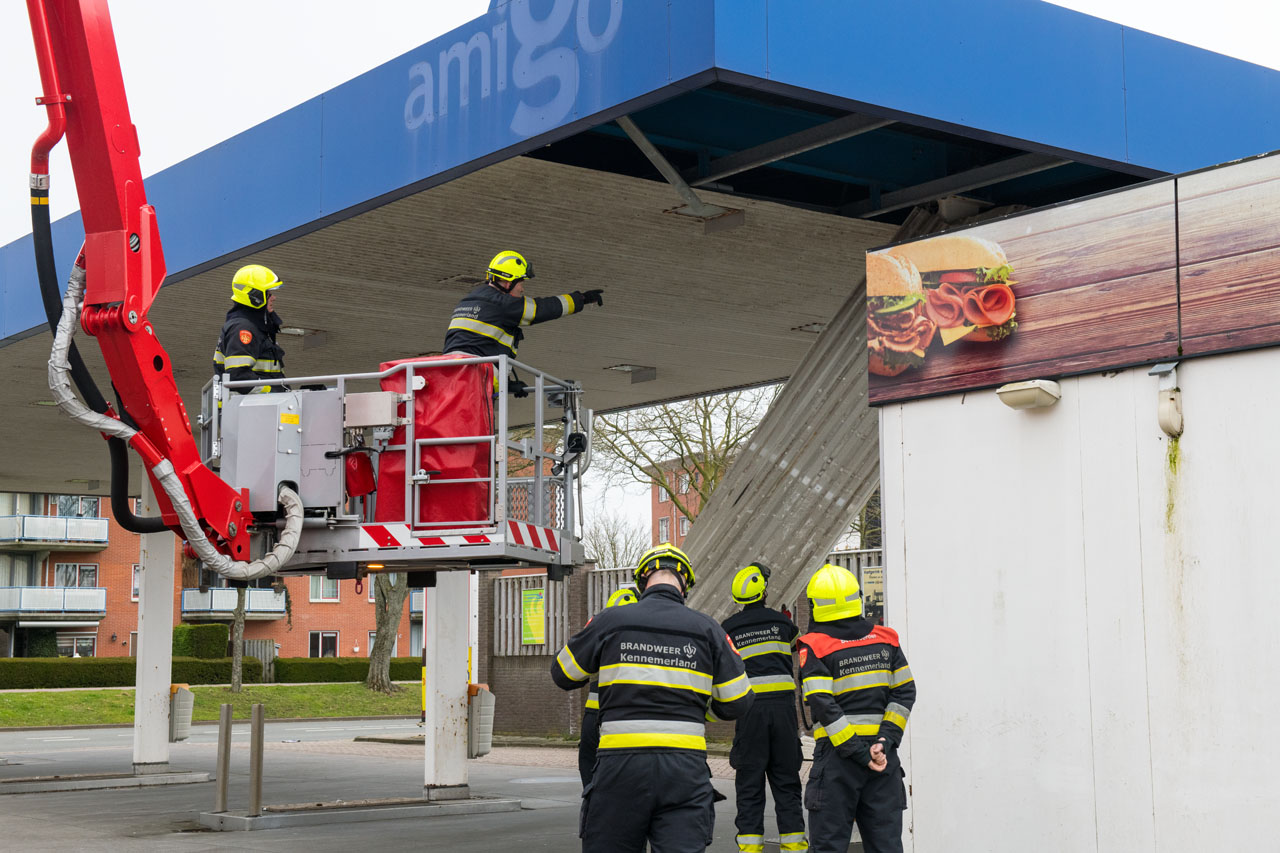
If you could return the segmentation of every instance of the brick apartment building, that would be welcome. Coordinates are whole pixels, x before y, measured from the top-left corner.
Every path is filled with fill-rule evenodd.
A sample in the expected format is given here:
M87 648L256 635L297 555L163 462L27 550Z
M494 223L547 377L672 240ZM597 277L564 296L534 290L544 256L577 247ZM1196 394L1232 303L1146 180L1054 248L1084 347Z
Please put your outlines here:
M0 656L29 656L28 651L46 648L51 634L60 656L132 656L136 642L141 537L123 530L109 515L108 499L91 496L0 493ZM372 582L368 579L357 594L354 581L328 580L322 577L296 577L283 580L283 591L267 585L247 590L245 639L272 639L280 657L368 657L375 625ZM231 622L237 591L219 585L200 589L196 579L182 573L180 546L175 544L174 623ZM406 601L394 654L420 655L422 646L423 590L414 590Z
M653 546L668 541L678 547L682 547L692 522L679 508L668 492L655 483L651 487L651 539ZM700 508L701 496L696 487L696 474L686 473L679 460L672 459L658 466L669 488L679 497L680 503L696 515Z

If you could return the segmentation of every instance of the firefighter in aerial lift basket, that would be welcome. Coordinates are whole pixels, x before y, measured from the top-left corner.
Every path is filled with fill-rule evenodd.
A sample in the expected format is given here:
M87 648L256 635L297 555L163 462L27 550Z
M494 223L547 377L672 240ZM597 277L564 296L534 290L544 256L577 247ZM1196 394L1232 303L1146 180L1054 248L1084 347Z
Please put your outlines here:
M284 351L275 340L282 323L275 311L277 290L284 284L269 268L252 263L239 269L233 278L231 299L234 304L227 314L213 357L215 375L230 381L245 381L259 379L284 380ZM278 381L271 384L235 389L239 393L267 393L288 389Z
M916 695L914 680L895 631L863 618L859 584L852 571L828 563L816 572L807 585L814 630L799 638L797 649L803 692L814 719L816 744L813 765L805 791L805 806L809 813L810 849L816 853L847 852L853 825L856 821L866 853L901 853L906 794L903 771L897 753Z
M772 789L779 831L781 851L808 851L799 772L803 762L797 722L792 654L799 631L789 617L765 605L770 568L761 560L738 571L731 583L731 597L744 608L721 623L742 658L756 699L750 711L736 722L730 764L735 769L737 846L740 853L764 853L765 781Z
M443 345L444 353L458 353L486 357L505 355L515 357L523 335L522 327L545 322L582 311L588 304L603 305L602 290L577 291L550 297L529 297L524 295L524 281L535 277L532 265L521 255L513 251L501 251L491 260L486 275L486 282L468 293L454 309ZM520 380L513 378L510 389L518 397L527 396L527 389Z
M714 819L713 788L706 759L705 720L737 719L750 708L754 698L743 664L719 625L708 616L685 607L685 595L696 579L688 556L667 542L643 554L633 574L641 596L636 605L605 609L568 641L551 666L552 679L564 690L578 689L598 675L600 738L593 778L584 790L579 829L584 853L641 853L647 840L654 853L681 853L704 850L712 841Z

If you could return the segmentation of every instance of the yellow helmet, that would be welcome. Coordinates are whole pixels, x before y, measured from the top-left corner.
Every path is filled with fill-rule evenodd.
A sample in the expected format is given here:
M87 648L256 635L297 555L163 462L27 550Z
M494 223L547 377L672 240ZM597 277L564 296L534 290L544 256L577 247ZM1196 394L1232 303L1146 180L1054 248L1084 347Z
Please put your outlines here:
M488 267L487 273L490 281L498 280L512 285L522 279L535 277L532 267L521 254L513 251L503 251L495 255Z
M825 622L862 615L862 603L858 581L855 575L845 568L827 563L815 573L807 585L806 593L811 602L811 611L814 621Z
M263 308L267 301L267 292L281 286L283 282L267 267L256 264L250 264L239 269L233 278L231 298L233 302L253 308Z
M734 600L741 604L749 604L763 600L766 591L767 581L760 567L756 565L751 565L737 571L731 585L731 593Z
M684 578L686 592L694 586L696 579L690 560L682 550L667 542L646 551L639 560L633 574L637 587L643 590L645 586L645 578L652 572L658 570L670 570Z
M638 600L634 590L628 587L622 587L612 593L609 597L606 604L606 608L635 604Z

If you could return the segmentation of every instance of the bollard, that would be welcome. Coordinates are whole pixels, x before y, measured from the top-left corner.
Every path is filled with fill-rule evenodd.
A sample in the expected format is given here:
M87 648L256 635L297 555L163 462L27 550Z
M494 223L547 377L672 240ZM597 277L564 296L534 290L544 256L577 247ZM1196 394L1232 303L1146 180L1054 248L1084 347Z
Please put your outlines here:
M223 813L227 811L227 800L232 732L232 705L223 703L220 708L216 778L216 792L214 813Z
M262 800L262 781L264 734L264 705L256 702L252 707L251 729L250 764L250 801L248 815L252 817L260 816Z

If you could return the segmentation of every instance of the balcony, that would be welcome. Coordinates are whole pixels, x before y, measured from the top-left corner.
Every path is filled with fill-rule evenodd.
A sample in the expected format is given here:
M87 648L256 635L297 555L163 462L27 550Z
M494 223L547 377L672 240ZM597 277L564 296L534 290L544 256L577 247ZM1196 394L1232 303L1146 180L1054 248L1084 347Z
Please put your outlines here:
M202 591L196 587L182 590L181 601L181 615L183 620L189 622L214 621L228 621L233 619L237 600L237 590L233 588L212 588ZM271 589L246 589L245 620L276 620L284 617L286 611L285 594Z
M410 592L410 606L409 608L411 620L421 621L423 617L425 597L425 589L412 589Z
M83 518L35 515L0 516L0 547L7 551L100 551L108 546L108 522L106 518L87 517Z
M105 616L106 588L70 587L0 587L0 620L7 622L17 622L20 627L71 627L99 622Z

